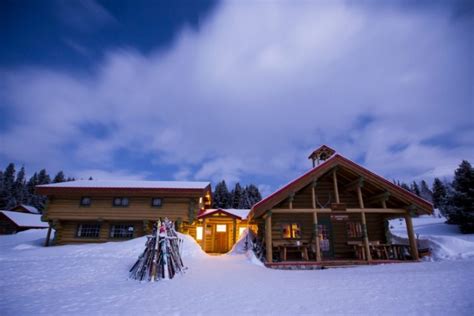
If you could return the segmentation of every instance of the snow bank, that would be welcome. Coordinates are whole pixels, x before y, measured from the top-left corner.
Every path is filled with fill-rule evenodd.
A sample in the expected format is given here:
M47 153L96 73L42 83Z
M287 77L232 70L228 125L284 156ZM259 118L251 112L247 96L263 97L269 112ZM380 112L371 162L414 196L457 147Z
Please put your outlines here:
M432 260L454 260L474 257L474 234L461 234L457 225L449 225L445 223L446 218L442 217L435 217L426 215L417 218L413 218L414 229L418 237L418 243L420 248L432 248ZM404 220L395 219L390 221L390 228L396 242L404 243L408 244L408 237L406 231L406 226Z
M252 250L252 242L255 238L254 232L247 227L242 233L238 240L231 249L228 253L228 255L245 255L249 262L258 266L264 267L264 264L257 258Z
M180 233L178 233L178 236L183 239L183 243L181 251L182 251L182 256L183 260L189 259L192 258L192 259L197 258L203 258L209 256L202 249L201 247L195 239L189 235Z

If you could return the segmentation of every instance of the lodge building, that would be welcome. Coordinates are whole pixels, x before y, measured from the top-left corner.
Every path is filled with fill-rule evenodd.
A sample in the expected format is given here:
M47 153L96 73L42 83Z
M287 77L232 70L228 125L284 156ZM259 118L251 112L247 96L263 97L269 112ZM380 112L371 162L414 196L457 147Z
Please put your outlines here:
M101 242L138 237L150 233L155 220L166 217L175 222L178 230L194 237L204 250L211 253L224 253L230 250L245 228L250 228L256 235L256 242L264 251L264 263L270 267L283 267L287 265L328 265L335 262L368 263L419 259L419 253L411 218L412 214L432 214L432 205L428 202L340 155L327 146L321 146L309 156L313 164L310 170L254 205L251 210L211 209L212 199L210 182L136 181L76 181L37 186L37 193L48 196L48 203L42 219L49 224L50 230L55 229L54 244L64 244L86 242ZM387 220L400 217L406 221L408 240L407 244L392 243Z

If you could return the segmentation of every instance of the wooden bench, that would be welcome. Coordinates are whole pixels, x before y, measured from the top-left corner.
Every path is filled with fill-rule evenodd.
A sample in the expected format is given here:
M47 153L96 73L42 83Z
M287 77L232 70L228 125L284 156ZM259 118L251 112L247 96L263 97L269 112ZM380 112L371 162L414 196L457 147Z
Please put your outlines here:
M274 247L278 248L280 253L280 257L282 261L286 261L288 252L297 252L301 254L301 258L304 260L308 261L309 259L308 251L309 247L310 247L308 243L305 243L301 241L274 241L273 244Z

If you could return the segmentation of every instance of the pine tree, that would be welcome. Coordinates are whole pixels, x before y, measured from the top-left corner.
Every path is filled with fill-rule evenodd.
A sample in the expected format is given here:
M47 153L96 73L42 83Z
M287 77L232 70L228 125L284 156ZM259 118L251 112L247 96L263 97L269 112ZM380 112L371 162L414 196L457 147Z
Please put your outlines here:
M15 165L12 163L10 163L5 170L3 174L3 190L0 197L0 209L9 209L17 205L14 194L15 176L16 171L15 170Z
M225 180L223 180L217 184L213 195L213 208L230 208L231 202L231 195L228 190Z
M42 169L38 174L38 185L46 184L50 184L51 182L51 181L50 177L45 169Z
M26 202L27 198L26 182L25 175L25 169L23 165L20 170L17 174L16 179L14 184L13 193L15 200L17 204L21 204Z
M424 199L428 201L432 202L433 197L433 193L429 188L425 180L422 180L420 184L420 196Z
M411 192L418 196L420 196L420 190L418 185L415 180L414 182L413 180L412 186L411 184L410 190Z
M261 195L258 188L254 185L252 184L247 187L247 188L250 205L250 207L251 207L262 199Z
M402 182L399 186L404 189L411 192L411 189L406 183Z
M240 184L241 183L236 183L235 187L232 191L231 196L231 208L239 208L240 202L241 204L242 194L242 188Z
M250 209L252 205L251 204L249 197L248 187L245 187L242 192L242 194L238 207L240 209Z
M54 178L52 182L55 183L67 182L66 181L65 176L63 172L64 171L59 171Z
M448 223L459 224L460 228L463 233L474 233L474 170L469 162L464 159L456 170L451 188L447 191L446 204L446 211L448 218Z
M27 202L25 202L29 205L35 206L35 207L39 204L38 197L35 193L35 187L38 183L38 174L35 172L31 178L28 181L26 185L27 193Z
M446 188L442 181L438 178L435 178L432 187L432 200L434 208L438 208L439 209L443 212L442 207L442 203L446 197Z

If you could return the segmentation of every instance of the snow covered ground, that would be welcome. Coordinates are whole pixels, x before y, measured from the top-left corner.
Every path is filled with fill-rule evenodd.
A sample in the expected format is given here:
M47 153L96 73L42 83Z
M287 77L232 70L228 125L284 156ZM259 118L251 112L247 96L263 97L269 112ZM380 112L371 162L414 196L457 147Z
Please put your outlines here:
M101 244L61 246L45 248L41 246L46 232L42 230L29 231L10 236L0 236L0 315L58 315L62 314L89 315L131 314L186 315L297 314L389 314L472 315L474 310L474 275L473 236L461 236L451 227L434 218L421 218L414 221L416 231L420 233L420 238L432 239L434 245L438 244L436 260L426 262L306 271L293 271L271 270L255 264L236 249L231 255L211 256L204 254L191 238L186 236L184 255L185 263L189 268L185 274L172 280L153 283L142 283L127 279L128 270L143 249L144 237L125 242ZM393 232L403 237L403 223L392 222Z

